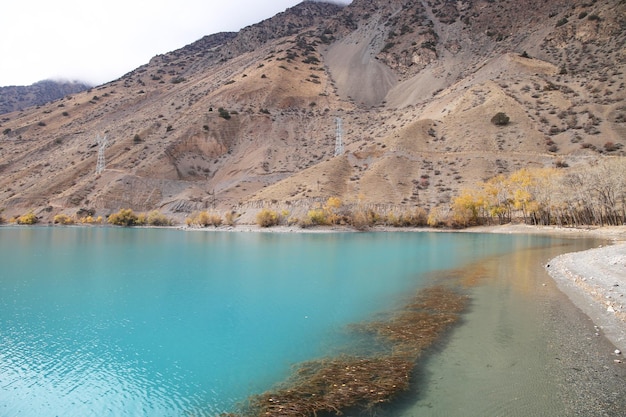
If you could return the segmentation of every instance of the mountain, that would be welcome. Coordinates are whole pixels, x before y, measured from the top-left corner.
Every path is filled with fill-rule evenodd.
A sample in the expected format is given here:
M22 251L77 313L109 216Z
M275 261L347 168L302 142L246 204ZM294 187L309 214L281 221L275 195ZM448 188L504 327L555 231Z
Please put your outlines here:
M78 93L89 89L90 85L75 81L71 82L65 81L44 80L33 84L29 86L16 86L0 87L0 115L11 112L20 111L26 108L45 104L52 101L62 98L68 95Z
M370 204L385 208L446 205L458 191L493 176L526 167L567 167L574 170L600 159L623 154L626 140L625 70L626 54L626 2L617 0L579 1L544 1L354 0L349 6L307 1L236 33L219 33L160 56L113 82L41 106L7 114L0 119L0 198L6 215L31 211L45 218L84 209L105 215L126 207L140 212L156 209L180 218L207 208L243 214L242 221L252 221L261 206L285 207L295 215L334 195L346 203ZM108 138L104 171L96 176L99 134ZM495 125L491 119L501 111L511 119L507 125ZM340 136L345 151L336 154L336 137Z

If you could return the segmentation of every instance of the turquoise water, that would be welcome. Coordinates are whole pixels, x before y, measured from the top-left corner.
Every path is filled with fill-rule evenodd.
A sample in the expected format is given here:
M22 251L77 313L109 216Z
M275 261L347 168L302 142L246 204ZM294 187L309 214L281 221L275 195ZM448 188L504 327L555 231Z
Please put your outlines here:
M428 284L433 271L458 268L478 259L556 244L547 237L434 233L299 234L188 232L173 230L98 228L5 228L0 231L0 415L41 416L138 416L214 415L229 411L251 394L265 391L288 376L293 364L345 350L352 340L345 327L398 307L407 295Z

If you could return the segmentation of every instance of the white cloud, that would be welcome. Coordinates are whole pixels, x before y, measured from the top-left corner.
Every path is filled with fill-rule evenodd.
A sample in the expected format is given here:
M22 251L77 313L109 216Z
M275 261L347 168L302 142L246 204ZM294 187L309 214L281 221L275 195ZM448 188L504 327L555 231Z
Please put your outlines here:
M148 2L133 0L63 0L59 1L43 0L6 1L0 8L0 86L11 85L27 85L46 78L78 79L96 84L107 82L149 61L151 57L179 48L206 35L223 31L236 31L243 27L260 21L297 4L300 0L208 0L155 0Z

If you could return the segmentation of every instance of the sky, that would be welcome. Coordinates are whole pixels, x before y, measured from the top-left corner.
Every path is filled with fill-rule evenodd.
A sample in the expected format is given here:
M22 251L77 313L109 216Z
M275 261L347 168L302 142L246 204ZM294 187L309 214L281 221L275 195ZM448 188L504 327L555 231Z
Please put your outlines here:
M180 48L207 35L224 31L237 31L244 27L261 21L298 4L301 0L75 0L7 0L0 5L0 86L27 85L46 79L65 80L76 80L98 85L111 81L146 63L154 56ZM334 2L346 4L352 0L341 0Z

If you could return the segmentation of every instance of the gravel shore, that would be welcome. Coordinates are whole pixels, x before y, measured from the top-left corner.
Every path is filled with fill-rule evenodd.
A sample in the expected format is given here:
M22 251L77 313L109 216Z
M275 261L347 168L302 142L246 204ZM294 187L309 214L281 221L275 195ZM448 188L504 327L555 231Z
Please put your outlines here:
M579 308L592 319L595 324L598 333L603 333L621 352L626 352L626 241L612 245L580 252L564 254L552 259L545 267L558 286L574 303Z

